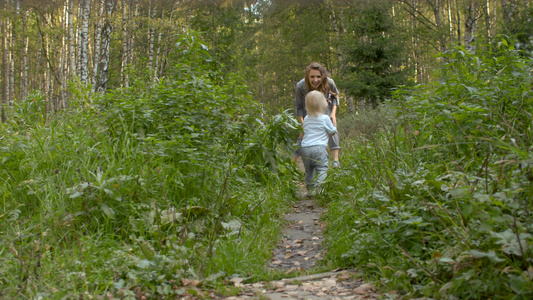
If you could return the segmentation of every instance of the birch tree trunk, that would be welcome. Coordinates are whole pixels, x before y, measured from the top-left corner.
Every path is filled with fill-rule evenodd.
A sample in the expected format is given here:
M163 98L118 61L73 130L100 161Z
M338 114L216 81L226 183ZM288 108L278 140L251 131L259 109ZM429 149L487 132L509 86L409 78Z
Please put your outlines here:
M28 52L28 39L26 31L27 21L27 11L22 12L22 17L23 29L21 43L22 41L21 50L21 85L20 96L21 100L25 99L28 94L28 62L27 58Z
M120 72L122 81L121 82L121 86L129 86L129 80L126 68L127 68L129 55L128 52L129 51L128 46L128 39L129 35L128 28L129 13L128 12L132 9L128 10L126 0L122 0L122 52L121 65Z
M98 81L96 85L96 91L99 92L105 93L107 88L108 75L109 63L109 58L111 39L111 34L113 30L112 22L111 18L115 8L116 0L105 0L105 18L102 29L102 33L101 37L102 39L100 51L99 72Z
M67 15L68 13L67 20L68 39L69 43L69 75L76 75L76 48L74 30L73 18L74 6L74 0L66 0L68 1L66 5L68 6Z
M415 77L415 81L419 83L423 82L423 71L420 60L419 46L420 40L416 35L412 34L411 37L412 49L412 54L414 67ZM410 13L411 19L410 17L410 21L411 32L415 32L419 23L416 14L415 8L418 4L418 0L413 0L413 5L409 7Z
M6 25L7 21L0 19L0 31L2 35L1 37L2 49L3 54L2 57L2 66L3 66L1 74L3 79L2 86L3 87L2 100L0 104L0 113L1 121L5 123L7 119L5 111L7 106L9 93L6 74L8 74L7 65L8 67L7 58L7 54L8 52L6 40L7 38L7 34Z
M7 15L3 25L3 36L2 40L3 44L2 48L3 50L3 82L3 99L4 107L8 106L10 102L10 97L11 93L10 88L10 69L11 65L10 58L10 41L9 37L10 27L10 19Z
M12 22L10 22L10 29L8 33L9 35L9 71L9 106L13 105L14 101L15 89L15 47L16 34L14 26Z
M339 20L338 22L335 12L333 1L329 0L328 3L330 7L331 11L331 16L333 24L333 29L335 33L335 40L337 56L338 68L341 74L345 67L344 60L340 46L340 37L342 30L342 26L338 26L342 24L342 12L344 8L340 7ZM355 114L355 107L352 95L346 95L346 100L348 112L351 114Z
M101 51L102 36L102 32L104 19L104 11L106 4L106 0L99 0L98 5L99 9L97 17L99 18L95 29L94 46L93 69L93 74L91 82L93 84L95 91L98 90L99 86L98 75L99 77L99 67Z
M148 66L150 71L154 73L154 54L155 34L155 30L154 25L155 27L155 21L154 21L156 14L156 10L155 5L152 0L149 0L149 4L148 35L149 42L148 55ZM154 78L155 80L155 75Z
M462 30L461 20L460 11L458 8L457 0L453 0L454 6L455 15L456 23L455 21L456 27L457 41L459 42L459 46L461 42Z
M432 8L434 14L436 30L438 36L439 42L440 51L442 52L446 51L446 47L447 43L446 39L443 33L442 9L442 7L441 0L426 0L427 2Z
M491 31L491 23L492 25L491 18L490 10L489 8L490 4L490 0L487 0L483 1L483 8L485 19L485 33L488 38L489 38L492 36Z
M466 3L465 12L465 32L464 41L465 49L476 52L475 46L473 43L475 38L477 26L477 9L475 1L470 0Z
M161 57L161 49L162 33L162 29L161 27L158 31L157 46L157 50L155 54L155 58L154 77L155 79L159 78L159 74L160 74L159 70ZM161 7L161 20L165 19L164 18L165 11L164 7Z
M80 61L79 64L80 68L79 73L80 79L83 84L88 84L89 69L88 71L89 63L88 49L89 39L89 23L91 4L91 0L81 0L81 8L80 6L82 23L80 35L80 53L79 57Z
M135 33L135 29L137 26L137 19L139 12L139 4L138 0L133 0L133 12L132 19L130 23L132 24L131 28L131 32L130 36L128 40L128 51L126 52L128 56L127 62L131 65L135 64L134 63L133 56L134 56L134 52L135 40L136 36ZM125 80L125 86L129 88L129 76L127 76ZM131 6L130 9L131 11Z

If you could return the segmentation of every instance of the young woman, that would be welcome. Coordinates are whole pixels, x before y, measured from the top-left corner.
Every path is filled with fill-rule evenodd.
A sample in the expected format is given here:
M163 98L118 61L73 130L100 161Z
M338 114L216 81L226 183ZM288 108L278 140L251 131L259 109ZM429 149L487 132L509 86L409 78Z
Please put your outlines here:
M338 99L338 91L334 81L328 77L328 73L323 65L314 61L305 69L305 77L296 84L295 101L296 115L301 124L307 114L305 99L306 95L311 91L319 91L323 93L328 103L328 106L325 114L328 115L334 126L337 126L336 117L337 108L339 104ZM340 144L338 134L331 137L328 144L332 160L332 167L340 167L339 158ZM297 142L297 146L299 146L302 137L301 135ZM297 149L296 154L297 156L301 156L299 149Z
M327 146L331 136L336 135L337 131L331 120L329 115L325 114L328 107L328 103L323 93L316 90L308 93L305 98L305 104L307 111L307 115L302 121L304 134L301 143L300 151L305 170L305 181L308 192L308 196L314 196L322 183L326 177L328 169L329 158L327 150Z

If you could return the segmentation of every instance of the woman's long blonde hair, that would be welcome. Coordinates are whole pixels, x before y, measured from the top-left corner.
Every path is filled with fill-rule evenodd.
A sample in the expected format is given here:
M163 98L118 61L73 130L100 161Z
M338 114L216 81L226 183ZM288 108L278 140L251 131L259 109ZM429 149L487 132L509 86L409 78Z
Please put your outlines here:
M328 104L324 94L317 90L315 90L308 93L305 98L305 104L307 112L307 114L313 117L317 117L325 113L328 107Z

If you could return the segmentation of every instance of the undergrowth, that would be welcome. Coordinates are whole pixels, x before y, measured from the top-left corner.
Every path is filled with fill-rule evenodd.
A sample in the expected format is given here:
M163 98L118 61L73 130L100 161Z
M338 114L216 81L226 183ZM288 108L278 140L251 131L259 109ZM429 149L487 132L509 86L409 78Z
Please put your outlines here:
M212 62L204 45L190 34L184 36L171 57L176 62L173 70L162 81L152 82L149 75L139 73L131 87L113 91L104 96L73 84L70 92L74 97L70 109L50 115L42 107L43 97L38 92L9 111L9 122L0 126L0 298L36 298L57 299L94 297L143 298L174 298L182 296L207 297L206 293L232 277L256 279L269 274L266 265L283 224L281 217L292 201L295 191L292 180L296 172L288 156L296 121L287 111L266 120L260 117L262 109L250 98L246 88L238 78L225 74Z
M327 185L328 192L323 200L328 203L327 229L328 263L344 267L351 266L359 269L391 297L410 298L422 296L439 299L525 299L533 297L533 225L531 214L533 209L532 136L533 112L531 62L503 41L492 53L474 55L460 48L443 55L437 82L409 90L397 90L395 99L382 105L382 110L339 120L339 129L348 130L353 138L343 140L342 158L344 168L331 172Z

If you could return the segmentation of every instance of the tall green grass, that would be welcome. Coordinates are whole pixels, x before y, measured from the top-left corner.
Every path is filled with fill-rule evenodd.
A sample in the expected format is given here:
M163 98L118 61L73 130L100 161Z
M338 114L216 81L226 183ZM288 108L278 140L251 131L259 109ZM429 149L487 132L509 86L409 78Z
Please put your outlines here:
M323 200L328 202L328 263L338 266L355 266L385 290L403 298L426 297L445 299L526 299L533 295L533 226L531 214L533 208L532 143L532 118L531 61L502 43L493 53L473 55L460 48L442 57L444 64L440 70L438 83L409 90L399 90L395 100L387 103L379 110L339 120L339 131L353 138L343 140L343 168L330 173L327 187L328 193Z
M287 149L297 121L286 112L270 119L260 118L261 109L250 97L238 79L223 73L219 66L212 64L203 45L188 34L172 55L178 62L164 80L155 83L140 73L132 87L113 91L104 96L90 93L88 89L73 85L71 92L74 98L69 109L49 116L38 104L46 100L38 93L8 111L10 122L0 126L0 298L39 298L56 299L94 297L173 298L188 294L202 297L202 291L186 286L184 279L197 279L207 291L233 276L260 278L269 274L266 264L282 227L282 216L293 200L295 189L292 182L296 172Z

